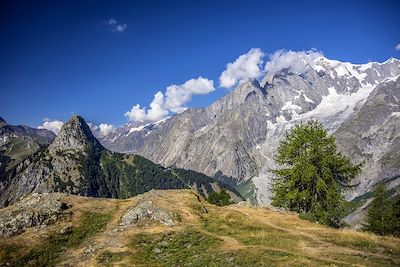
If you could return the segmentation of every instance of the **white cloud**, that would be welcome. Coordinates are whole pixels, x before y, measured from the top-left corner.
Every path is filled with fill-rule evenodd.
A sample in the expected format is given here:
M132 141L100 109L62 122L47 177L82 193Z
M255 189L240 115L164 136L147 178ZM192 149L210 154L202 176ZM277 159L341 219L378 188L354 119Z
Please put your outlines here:
M133 106L131 110L125 113L125 115L129 121L156 121L162 119L170 113L178 113L183 111L188 107L184 106L191 101L193 95L198 95L207 94L215 90L213 81L200 77L196 79L191 79L180 85L171 85L167 87L165 93L158 91L154 96L149 109L142 107L138 104Z
M108 25L113 25L117 24L117 21L113 18L109 19L106 23Z
M116 129L115 126L108 124L100 124L99 127L101 135L104 136L108 134Z
M131 110L126 112L124 115L130 120L128 121L144 121L146 118L146 113L143 107L142 109L141 106L138 104L137 104L133 106Z
M42 125L38 126L38 129L46 129L51 131L55 133L56 134L58 134L59 130L60 130L64 123L64 122L57 120L51 120L48 118L44 118L43 121L44 121Z
M127 29L128 25L124 23L125 24L119 24L116 19L112 18L109 19L109 20L105 22L105 23L112 32L123 32Z
M315 50L303 51L293 51L279 50L269 56L270 60L266 63L265 67L265 71L270 73L274 73L286 68L291 68L291 70L297 74L301 74L310 68L314 66L316 61L324 55L322 53Z
M261 66L263 62L264 53L258 48L252 48L248 53L241 55L232 63L227 64L226 69L222 73L219 79L220 81L220 86L226 88L230 88L234 86L242 80L249 79L258 78L262 75L262 70Z
M397 51L400 51L400 43L396 45L395 48Z
M122 25L117 25L116 27L111 30L113 31L122 32L126 30L127 28L127 24L120 24Z
M105 136L116 129L116 127L110 124L104 124L96 125L92 123L88 122L90 123L87 123L92 132L94 136L99 137L103 137Z

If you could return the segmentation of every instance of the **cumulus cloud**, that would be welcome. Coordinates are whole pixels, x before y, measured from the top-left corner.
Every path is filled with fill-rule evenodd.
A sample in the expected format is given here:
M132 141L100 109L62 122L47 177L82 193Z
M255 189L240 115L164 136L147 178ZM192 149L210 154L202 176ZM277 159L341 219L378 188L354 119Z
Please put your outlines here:
M137 122L138 121L156 121L161 119L171 113L178 113L183 111L187 108L186 104L191 101L193 95L198 95L207 94L215 90L213 81L202 77L195 79L191 79L180 85L171 85L166 88L165 93L158 91L154 96L149 108L142 107L138 104L133 106L131 110L126 112L125 115L129 121Z
M93 134L94 135L97 137L103 137L105 136L116 129L116 127L110 124L104 124L96 125L92 123L88 122L90 123L87 123Z
M397 51L400 51L400 43L396 45L395 48Z
M100 132L102 136L104 136L115 130L115 126L108 124L100 124L99 127Z
M264 53L258 48L252 48L248 53L241 55L232 63L227 64L226 69L222 73L219 79L220 83L220 86L226 88L230 88L234 86L242 80L253 78L257 78L261 76L262 72L262 68Z
M105 23L112 32L123 32L127 29L128 25L126 24L124 24L118 23L116 19L112 18L109 19L109 20L105 22Z
M316 61L324 55L320 52L315 50L303 51L279 50L269 56L270 60L266 63L265 67L265 71L270 73L274 73L286 68L291 68L291 70L297 74L301 74L308 70L310 67L314 66Z
M64 122L57 120L51 120L48 118L44 118L43 121L44 121L42 125L38 126L39 129L46 129L51 131L55 133L56 134L58 134L59 130L60 130L64 123Z

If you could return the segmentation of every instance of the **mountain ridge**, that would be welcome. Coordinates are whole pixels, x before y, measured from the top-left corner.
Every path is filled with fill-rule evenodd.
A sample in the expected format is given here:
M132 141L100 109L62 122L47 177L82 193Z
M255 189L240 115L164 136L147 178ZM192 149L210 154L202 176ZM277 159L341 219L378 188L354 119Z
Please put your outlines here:
M126 155L109 151L103 147L93 135L83 118L79 116L73 116L68 122L64 124L55 140L49 146L38 151L27 157L20 163L12 169L1 174L0 187L0 206L7 206L13 203L23 195L35 193L56 192L61 192L86 196L101 197L126 198L155 189L191 188L206 197L210 193L225 188L230 194L233 200L237 201L241 200L240 194L234 189L205 175L192 171L188 171L172 167L165 168L137 155Z
M220 173L224 177L230 177L238 183L251 179L255 186L258 203L268 203L270 196L269 192L271 172L271 168L275 168L272 158L275 148L286 130L296 123L312 118L320 120L331 133L335 132L346 119L363 106L371 92L380 84L400 74L400 60L390 59L382 63L353 64L320 57L297 61L294 66L279 69L272 72L267 72L261 84L256 81L243 81L232 91L206 108L191 109L176 115L164 121L131 132L129 128L119 129L100 140L104 146L112 150L140 154L163 165L173 165L202 172L212 176ZM385 177L372 177L372 181L377 182ZM356 197L356 193L349 198Z

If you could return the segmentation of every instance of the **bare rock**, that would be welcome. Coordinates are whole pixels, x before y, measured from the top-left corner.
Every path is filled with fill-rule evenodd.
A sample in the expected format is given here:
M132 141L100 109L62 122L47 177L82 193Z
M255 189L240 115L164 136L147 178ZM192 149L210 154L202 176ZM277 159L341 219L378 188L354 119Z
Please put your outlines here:
M24 197L14 205L4 209L0 210L0 237L7 237L24 232L25 229L31 227L44 227L55 222L64 210L69 207L61 201L61 194L55 193L53 194L45 193L43 194L34 194Z
M140 224L146 221L153 221L158 222L164 225L171 226L177 225L174 219L174 215L173 213L162 208L154 204L152 200L149 198L157 192L151 191L143 195L142 194L142 199L136 207L131 208L122 216L120 226L125 227Z

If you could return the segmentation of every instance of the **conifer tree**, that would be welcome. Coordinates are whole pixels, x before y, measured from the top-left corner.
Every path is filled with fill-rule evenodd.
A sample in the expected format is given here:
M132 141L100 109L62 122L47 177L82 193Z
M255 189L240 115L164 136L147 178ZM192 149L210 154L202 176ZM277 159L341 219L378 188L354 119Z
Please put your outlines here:
M214 191L215 192L210 193L209 197L207 199L208 202L219 206L224 206L232 204L231 198L230 196L225 189L221 189L218 193Z
M394 200L394 202L392 206L392 234L398 237L400 237L400 195L397 195Z
M311 120L306 123L294 126L281 141L274 159L277 164L284 167L273 171L277 177L273 189L273 205L283 207L296 212L305 213L312 213L317 219L321 223L337 227L341 225L340 218L345 208L345 201L341 194L341 188L351 187L351 182L361 169L361 165L353 165L349 159L337 151L334 137L328 134L327 130L318 121Z
M387 192L387 188L381 183L374 191L374 197L373 201L369 205L364 226L364 230L372 232L381 235L392 234L396 235L398 231L399 223L399 219L400 198L398 197L393 201L389 198L389 194Z

